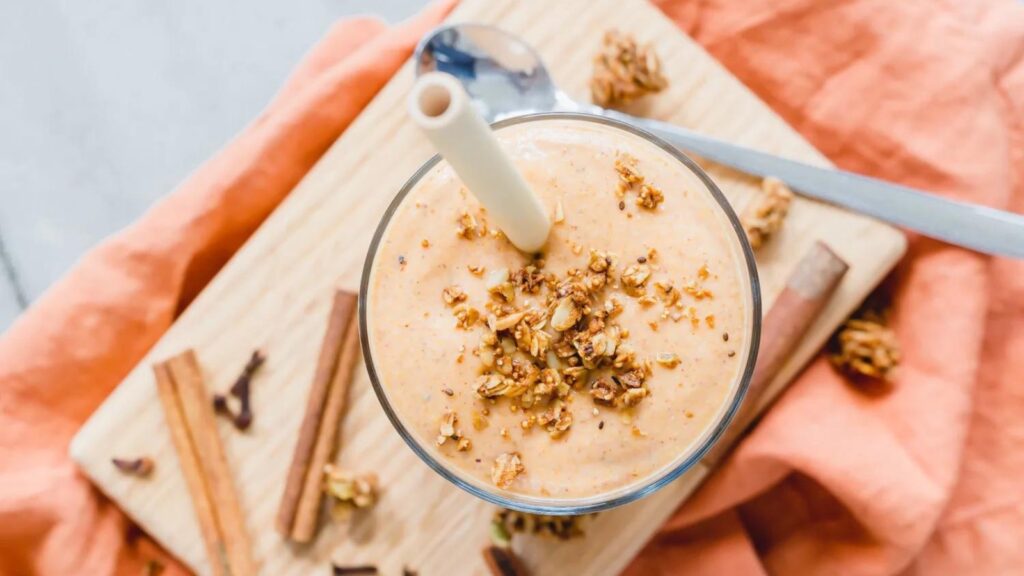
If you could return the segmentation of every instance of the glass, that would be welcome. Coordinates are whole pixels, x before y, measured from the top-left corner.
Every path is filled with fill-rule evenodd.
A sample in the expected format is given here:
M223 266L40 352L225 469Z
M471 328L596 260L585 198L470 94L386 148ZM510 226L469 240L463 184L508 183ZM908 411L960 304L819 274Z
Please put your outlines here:
M389 401L387 393L378 376L369 339L367 316L370 282L378 247L395 211L416 184L438 164L440 157L436 155L412 175L386 210L371 242L362 275L359 298L360 338L366 365L373 388L388 418L409 447L433 470L460 488L484 500L505 508L538 514L575 515L602 511L634 501L652 493L674 480L698 463L725 431L741 405L752 375L759 345L761 317L760 289L753 254L739 220L719 188L694 161L666 142L647 132L625 123L595 115L576 113L543 113L526 115L508 119L492 124L495 130L514 125L536 121L566 119L593 122L625 131L645 139L671 155L698 177L722 210L737 238L743 255L750 298L749 315L750 336L743 360L743 368L731 391L731 397L719 414L717 424L705 430L697 443L681 453L677 459L657 472L637 482L602 494L581 498L552 499L507 492L473 478L435 457L405 426Z

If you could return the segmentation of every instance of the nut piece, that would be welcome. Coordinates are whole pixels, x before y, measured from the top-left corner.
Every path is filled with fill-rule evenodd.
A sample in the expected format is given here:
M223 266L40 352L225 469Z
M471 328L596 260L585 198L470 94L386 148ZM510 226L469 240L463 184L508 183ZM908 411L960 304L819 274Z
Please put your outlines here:
M456 430L455 426L457 422L457 414L453 411L448 410L443 415L439 429L439 435L437 439L437 445L442 445L450 438L458 440L461 436Z
M500 488L507 489L511 485L518 475L526 470L517 451L512 453L504 453L498 456L492 465L491 474L493 483Z
M371 506L376 502L377 479L374 474L357 475L343 470L331 464L327 464L324 468L323 491L334 499L334 511L343 512L355 508L366 508Z
M443 289L442 296L445 303L449 306L465 301L468 297L466 293L457 285L453 285Z
M467 304L463 303L454 307L453 314L457 321L457 328L468 330L480 319L480 314L478 310Z
M656 209L664 200L664 194L660 189L650 184L645 183L640 186L638 196L636 200L636 204L641 207L650 210Z
M511 302L515 299L514 286L510 280L509 270L506 267L490 271L485 280L487 291L493 295L501 297L506 302Z
M651 270L649 266L645 264L635 264L626 268L622 275L621 279L623 284L628 290L631 289L634 293L638 294L651 276Z
M476 238L481 238L487 235L487 228L486 223L478 223L477 219L468 211L464 211L460 215L457 220L456 234L460 237L468 240L472 240Z
M667 80L662 73L660 60L649 45L639 46L633 37L610 29L604 36L602 47L594 62L594 71L590 85L593 102L599 106L608 107L627 103L649 93L658 92L667 86Z
M741 217L741 221L751 246L754 250L761 247L769 238L780 230L787 215L791 201L794 193L779 179L772 177L762 179L761 193L748 204Z
M681 360L676 353L658 353L655 359L657 363L668 368L674 368L680 364Z
M578 322L581 317L582 313L570 296L567 296L560 299L555 307L551 317L551 326L557 331L562 332L570 329Z

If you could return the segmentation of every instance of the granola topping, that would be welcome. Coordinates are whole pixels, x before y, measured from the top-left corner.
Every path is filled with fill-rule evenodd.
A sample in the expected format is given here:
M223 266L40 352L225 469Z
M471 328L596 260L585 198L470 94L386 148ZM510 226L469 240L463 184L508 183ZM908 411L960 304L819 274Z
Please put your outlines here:
M331 464L324 466L323 491L333 499L333 512L338 513L344 513L356 508L368 508L376 502L377 482L376 476L372 474L355 474L341 469Z
M779 179L772 177L762 179L760 194L751 201L743 212L741 218L741 222L746 233L751 246L755 250L761 247L769 238L780 230L787 215L794 193Z
M901 350L895 334L888 325L885 314L869 311L846 321L834 337L833 348L837 350L829 357L833 364L849 373L875 379L890 380L901 359Z
M661 62L657 55L649 45L639 45L633 37L613 29L606 32L603 38L601 50L594 61L594 71L590 85L592 98L595 104L605 107L611 107L630 102L646 94L660 91L668 85L667 80L661 71Z
M491 472L491 477L494 484L500 488L505 489L509 488L518 475L526 471L518 452L500 454L493 462Z
M619 200L618 208L623 211L625 207L623 199L630 192L635 192L637 196L635 202L637 206L649 210L655 210L664 200L664 194L661 189L646 181L645 177L639 173L637 166L638 162L636 158L627 154L619 154L615 162L615 168L619 178L616 190L616 195Z

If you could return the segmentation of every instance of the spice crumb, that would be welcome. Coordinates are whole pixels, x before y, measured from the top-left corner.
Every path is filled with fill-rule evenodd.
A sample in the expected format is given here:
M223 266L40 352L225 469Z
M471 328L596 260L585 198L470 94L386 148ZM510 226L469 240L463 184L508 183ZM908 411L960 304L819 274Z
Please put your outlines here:
M598 429L601 430L603 430L605 424L603 420L601 420L598 425Z
M450 388L445 386L442 390L443 393L449 396L454 396L454 391Z
M430 247L430 243L428 239L423 239L421 242L421 246L424 248L428 248Z

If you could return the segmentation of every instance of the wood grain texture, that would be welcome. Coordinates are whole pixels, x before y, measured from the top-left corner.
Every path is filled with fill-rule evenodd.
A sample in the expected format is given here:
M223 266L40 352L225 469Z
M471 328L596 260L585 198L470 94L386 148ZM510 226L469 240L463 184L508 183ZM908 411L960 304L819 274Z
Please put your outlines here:
M300 548L286 543L274 529L274 518L317 361L317 340L324 333L334 287L356 288L367 245L380 215L406 179L432 152L402 112L413 74L407 64L379 95L82 429L71 446L72 455L86 473L138 523L201 575L210 573L185 483L178 468L159 464L174 461L172 444L158 404L149 363L185 348L199 349L210 388L225 388L256 346L268 351L268 360L253 383L254 425L244 434L219 421L257 557L264 574L296 575L323 572L331 559L346 564L375 563L384 574L398 574L404 564L424 574L484 574L481 552L493 508L454 488L419 461L391 428L361 370L353 384L342 432L346 444L336 459L344 469L377 472L384 492L372 513L357 515L347 524L329 523L312 544ZM546 59L557 82L574 96L586 100L591 58L605 29L615 26L653 43L662 56L671 87L632 110L770 152L826 166L829 162L690 39L643 0L465 0L450 17L455 20L495 23L528 39ZM897 261L904 249L904 237L887 225L798 197L782 232L757 255L763 296L767 310L796 263L817 239L825 241L851 266L836 294L758 404L767 404L818 349L830 333ZM699 466L678 481L640 502L603 514L588 526L588 537L566 544L520 538L515 545L535 574L616 575L708 471ZM146 483L121 476L108 464L112 454L148 453L158 462L157 472ZM757 181L714 166L709 171L738 210L757 189Z

